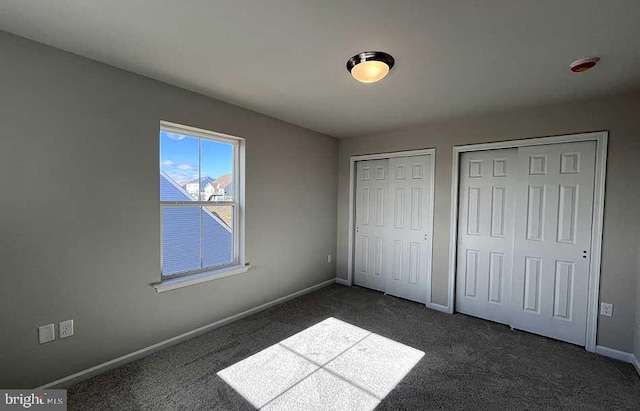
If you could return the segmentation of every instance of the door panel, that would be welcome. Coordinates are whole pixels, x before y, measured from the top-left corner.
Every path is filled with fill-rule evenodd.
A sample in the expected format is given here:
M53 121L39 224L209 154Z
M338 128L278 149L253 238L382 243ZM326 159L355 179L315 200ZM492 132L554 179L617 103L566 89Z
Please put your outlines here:
M589 273L589 255L591 244L591 231L596 142L584 142L538 146L520 148L518 152L519 163L518 192L516 203L516 238L514 252L513 304L514 308L513 327L585 346ZM520 215L525 209L526 215Z
M459 202L458 249L456 299L456 311L498 322L508 324L510 319L509 308L511 301L511 276L513 248L514 189L517 149L505 149L463 153L461 157Z
M426 303L429 286L427 283L428 271L430 267L430 245L431 219L430 212L431 156L422 156L402 157L389 159L390 176L389 183L389 192L393 193L394 198L389 203L392 210L393 224L389 224L388 237L392 245L389 270L392 274L387 281L386 293L419 302Z
M515 328L585 346L592 214L596 142L579 142L464 153L461 156L459 198L456 304L457 311L510 325Z
M389 294L416 301L426 303L429 286L427 279L431 261L430 248L431 217L430 213L431 197L431 155L362 161L357 163L356 216L355 284L385 292Z
M388 220L385 215L385 204L387 200L385 194L388 189L388 159L357 162L356 212L356 237L354 284L381 291L385 291L384 266L387 260L385 253L388 247L385 243L385 224Z

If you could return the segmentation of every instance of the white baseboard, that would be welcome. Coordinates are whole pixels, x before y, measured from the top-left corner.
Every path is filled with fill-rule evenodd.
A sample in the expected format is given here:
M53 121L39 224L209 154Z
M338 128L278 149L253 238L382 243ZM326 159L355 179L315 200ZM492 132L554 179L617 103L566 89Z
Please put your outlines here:
M338 284L347 286L351 286L351 283L347 280L340 278L336 277L335 282Z
M434 303L430 303L428 306L428 308L438 311L451 314L453 312L448 308L450 307L446 306L440 304Z
M632 353L622 351L603 346L596 345L596 353L604 356L622 361L629 363L633 363L634 357Z
M597 345L595 352L598 354L632 364L639 375L640 375L640 362L633 353L626 352L614 349L607 347Z
M314 291L327 286L336 282L336 279L331 279L296 292L287 295L272 301L206 325L136 351L62 378L46 384L35 389L65 388L92 377L144 357L172 346L196 337L223 326L290 300L300 296Z

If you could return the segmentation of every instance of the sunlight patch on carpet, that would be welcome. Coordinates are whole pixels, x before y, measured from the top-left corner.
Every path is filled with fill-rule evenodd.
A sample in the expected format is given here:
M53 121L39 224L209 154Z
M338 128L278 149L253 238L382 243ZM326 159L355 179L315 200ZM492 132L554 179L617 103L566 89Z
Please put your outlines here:
M425 353L331 317L219 372L219 376L258 409L271 410L289 410L294 409L317 410L374 409L419 361Z

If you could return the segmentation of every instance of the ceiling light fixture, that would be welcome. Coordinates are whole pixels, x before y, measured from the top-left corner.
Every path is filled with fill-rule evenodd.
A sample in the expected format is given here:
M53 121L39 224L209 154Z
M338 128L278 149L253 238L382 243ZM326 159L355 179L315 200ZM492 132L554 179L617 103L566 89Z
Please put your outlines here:
M578 73L586 71L594 67L598 63L599 59L598 57L590 57L586 58L582 58L575 61L570 64L570 70L573 72Z
M352 57L347 61L346 68L350 72L354 79L364 83L374 83L384 78L389 72L394 65L395 61L393 57L387 53L376 51L367 51L358 54Z

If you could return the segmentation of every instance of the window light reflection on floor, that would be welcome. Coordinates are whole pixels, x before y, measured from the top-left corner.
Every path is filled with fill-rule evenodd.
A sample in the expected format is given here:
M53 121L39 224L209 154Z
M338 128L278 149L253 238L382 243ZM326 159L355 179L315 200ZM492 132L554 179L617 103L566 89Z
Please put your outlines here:
M331 317L219 372L219 376L258 409L271 410L313 410L373 410L416 364L424 356L423 352Z

